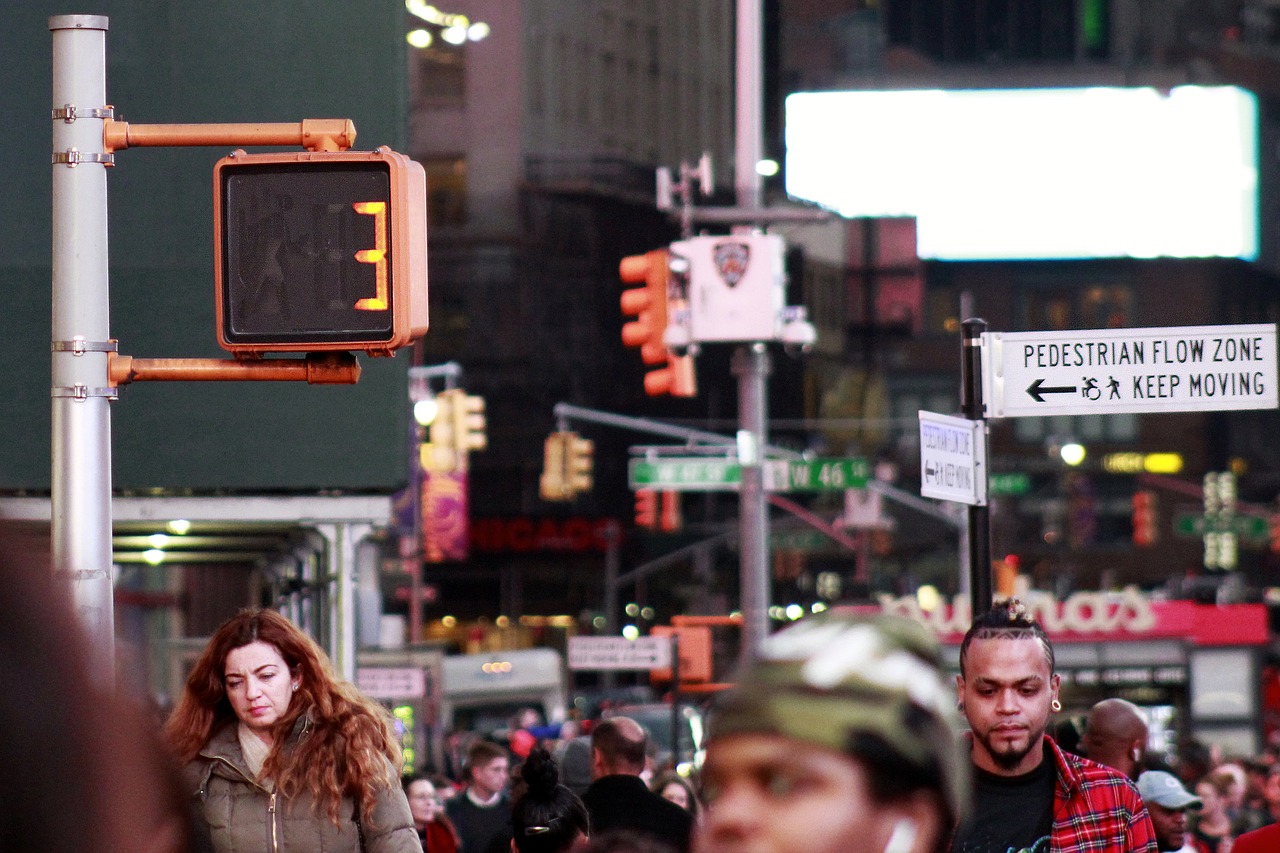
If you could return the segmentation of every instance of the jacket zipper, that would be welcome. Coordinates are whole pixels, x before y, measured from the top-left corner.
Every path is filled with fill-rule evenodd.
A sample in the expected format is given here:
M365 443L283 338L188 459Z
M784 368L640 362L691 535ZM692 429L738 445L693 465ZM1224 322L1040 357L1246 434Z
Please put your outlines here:
M277 794L273 791L270 795L268 808L271 825L271 848L274 853L278 853L279 847L278 842L276 818L276 800Z
M276 801L277 795L276 791L271 791L269 796L268 809L268 815L271 826L270 832L272 853L279 853L279 846L278 831L276 821ZM220 756L212 756L213 761L219 762L233 769L247 781L256 786L261 787L255 780L249 778L235 765L224 757ZM198 794L202 796L207 785L207 777Z

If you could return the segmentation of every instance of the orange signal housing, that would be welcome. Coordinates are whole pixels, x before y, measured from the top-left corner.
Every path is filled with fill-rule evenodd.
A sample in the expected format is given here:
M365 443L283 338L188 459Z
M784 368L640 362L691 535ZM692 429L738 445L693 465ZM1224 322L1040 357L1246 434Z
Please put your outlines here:
M621 337L625 346L639 348L642 362L647 365L666 365L646 373L644 383L646 393L651 396L670 394L677 396L692 396L696 393L691 356L674 356L668 350L663 340L668 321L668 291L670 276L670 252L666 249L658 249L639 255L624 257L620 263L619 274L622 282L630 284L643 283L643 287L623 291L620 300L622 314L637 318L623 325Z
M213 171L214 201L215 311L219 345L239 358L256 358L268 352L364 351L372 356L389 356L423 336L428 328L426 182L424 168L408 157L384 147L373 151L318 151L253 154L238 151L218 161ZM377 197L364 187L382 183L384 173L386 190ZM361 228L375 235L363 243L352 235ZM343 182L343 175L365 176L369 180ZM358 279L361 287L356 293L351 279Z

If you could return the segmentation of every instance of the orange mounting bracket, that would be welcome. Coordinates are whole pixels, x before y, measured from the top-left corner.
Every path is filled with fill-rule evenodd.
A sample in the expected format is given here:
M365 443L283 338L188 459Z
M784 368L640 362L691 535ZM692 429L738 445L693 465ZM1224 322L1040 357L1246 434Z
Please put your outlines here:
M213 146L285 146L298 145L309 151L343 151L353 147L357 129L351 119L306 119L298 123L156 124L131 124L108 117L104 123L104 149L108 153L132 147Z
M308 353L304 359L246 359L242 360L191 358L140 358L114 353L108 353L108 378L111 388L137 381L305 381L310 384L356 384L361 374L361 367L355 355L349 352Z

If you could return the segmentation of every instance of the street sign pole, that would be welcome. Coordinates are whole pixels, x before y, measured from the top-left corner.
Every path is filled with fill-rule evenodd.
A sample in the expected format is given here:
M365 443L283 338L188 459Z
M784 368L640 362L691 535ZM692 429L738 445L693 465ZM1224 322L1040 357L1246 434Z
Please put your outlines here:
M970 585L971 615L974 620L991 608L992 599L992 575L990 555L990 518L988 505L968 506L967 544ZM983 378L981 348L982 335L987 325L983 319L972 318L962 323L963 335L961 408L965 418L982 423L977 440L986 443L988 439L982 392ZM989 476L989 465L981 476Z
M88 670L96 681L110 689L115 673L112 555L110 400L117 395L108 378L108 352L115 349L109 333L107 168L113 155L105 152L103 123L112 113L107 105L105 47L108 18L94 15L51 16L53 121L52 201L51 535L52 567L57 577L70 583L76 611L89 643Z
M740 596L743 619L740 658L744 664L757 656L768 633L769 582L768 565L768 496L764 487L763 453L766 442L766 378L769 370L768 355L763 342L740 347L734 354L732 368L739 381L739 459L741 464L740 505Z

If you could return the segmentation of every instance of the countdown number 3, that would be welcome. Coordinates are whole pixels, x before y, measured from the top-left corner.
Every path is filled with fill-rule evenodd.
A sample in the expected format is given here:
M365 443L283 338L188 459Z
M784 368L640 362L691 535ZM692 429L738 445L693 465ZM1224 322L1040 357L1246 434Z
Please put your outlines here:
M353 307L357 310L372 311L387 310L388 304L386 212L387 204L381 201L354 202L352 206L357 214L374 216L375 226L375 247L360 250L355 253L355 259L359 262L374 265L376 284L376 297L358 299Z

